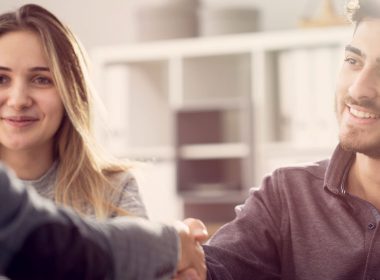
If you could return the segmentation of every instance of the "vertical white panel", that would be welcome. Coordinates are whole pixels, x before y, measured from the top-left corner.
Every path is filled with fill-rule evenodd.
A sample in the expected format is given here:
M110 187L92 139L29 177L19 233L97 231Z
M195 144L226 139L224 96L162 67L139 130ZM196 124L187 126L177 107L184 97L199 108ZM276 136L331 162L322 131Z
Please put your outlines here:
M107 110L107 124L110 136L106 142L107 150L116 155L122 155L126 153L128 145L129 133L129 125L131 121L129 111L130 102L129 81L129 75L128 66L119 64L121 65L113 65L106 68L105 74L106 92L102 92L103 101Z
M315 97L312 90L312 83L311 66L312 60L311 51L308 49L297 49L292 52L293 58L293 63L289 65L289 71L294 71L295 82L294 85L294 98L291 100L292 104L293 120L291 124L291 133L293 140L296 145L306 145L310 144L313 128L311 124L313 120L313 109L315 102Z
M335 48L331 47L326 47L322 48L318 48L313 51L313 92L315 104L314 103L313 116L314 118L313 123L315 127L312 134L312 139L319 145L332 146L336 144L337 132L337 128L334 111L335 80L334 78L336 70L334 66L334 57L336 54Z
M171 223L174 221L183 219L183 201L177 194L175 180L175 171L174 162L170 161L162 161L151 163L141 164L135 167L132 171L136 177L141 195L147 209L148 215L151 220L162 222Z
M292 67L293 65L292 57L293 59L293 52L286 50L280 52L278 56L278 70L279 84L278 88L279 92L279 118L279 125L281 140L286 141L292 140L291 129L293 118L295 93L295 84L297 81L295 74Z

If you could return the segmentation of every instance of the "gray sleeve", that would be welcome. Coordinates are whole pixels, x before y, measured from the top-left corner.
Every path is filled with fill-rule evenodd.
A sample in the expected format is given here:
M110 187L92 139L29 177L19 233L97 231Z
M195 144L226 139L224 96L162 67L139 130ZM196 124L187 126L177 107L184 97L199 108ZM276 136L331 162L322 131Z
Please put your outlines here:
M141 218L120 217L111 220L113 228L106 228L115 261L115 279L171 279L175 273L178 259L178 251L179 241L176 231L171 227L156 223L151 222ZM128 232L128 237L125 233Z
M121 193L118 201L117 206L129 212L133 216L145 218L148 218L147 212L139 191L137 182L134 176L130 173L124 173L122 177L121 184Z
M32 231L44 223L48 223L53 220L58 223L65 223L65 216L59 213L58 209L49 201L41 199L34 190L23 187L20 181L16 180L14 176L8 171L1 165L0 168L0 229L0 272L2 273L12 257L22 245L24 241Z
M30 232L42 225L51 222L60 223L64 225L74 225L79 229L79 233L91 239L113 257L113 270L110 275L115 275L114 279L169 279L175 271L178 260L178 237L174 228L167 226L152 223L142 219L122 218L115 219L109 222L97 223L82 219L70 211L56 206L51 202L38 196L34 190L25 188L16 179L9 177L4 168L0 166L0 274L4 272L12 257L21 247Z

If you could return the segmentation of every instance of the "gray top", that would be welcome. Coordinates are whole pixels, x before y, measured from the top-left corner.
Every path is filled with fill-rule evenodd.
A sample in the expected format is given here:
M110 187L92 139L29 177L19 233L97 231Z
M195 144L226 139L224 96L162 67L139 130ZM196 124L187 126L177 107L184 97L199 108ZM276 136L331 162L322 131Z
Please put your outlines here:
M133 175L129 172L124 172L126 173L121 173L114 176L114 180L117 187L121 189L120 196L114 201L114 205L125 210L132 216L147 218L147 214L146 209L142 201L138 188L136 180ZM34 180L20 180L25 184L34 187L40 196L53 200L54 200L54 192L55 182L57 174L58 162L54 162L54 163L48 171L38 179ZM94 218L94 212L89 209L88 211L88 215L90 218Z
M211 239L205 248L209 280L245 279L298 280L311 279L315 280L362 279L380 279L380 224L378 212L370 203L346 192L346 177L356 154L344 150L338 146L331 159L303 166L280 168L271 175L265 178L260 189L252 191L244 205L236 209L236 218L230 223L221 228Z
M62 225L74 226L78 228L77 233L88 239L111 255L113 263L112 279L134 279L138 280L155 279L171 279L175 271L178 260L179 240L174 228L156 223L150 222L144 219L127 217L112 219L108 222L96 223L92 220L82 219L71 211L55 205L51 201L38 196L33 188L26 188L17 180L6 172L4 167L0 165L0 275L4 272L12 257L19 249L29 234L39 227L51 223L58 223ZM91 261L86 260L90 267L83 266L83 269L96 269ZM50 241L46 239L46 247ZM51 240L57 240L56 236ZM56 256L59 258L64 256Z

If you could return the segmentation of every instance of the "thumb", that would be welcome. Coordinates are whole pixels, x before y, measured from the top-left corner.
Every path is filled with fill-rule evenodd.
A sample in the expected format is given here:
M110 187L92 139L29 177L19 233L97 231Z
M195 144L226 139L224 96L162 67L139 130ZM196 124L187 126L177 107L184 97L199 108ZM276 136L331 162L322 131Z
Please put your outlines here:
M206 227L204 223L201 220L192 218L188 218L183 221L184 225L185 223L189 228L191 233L197 241L202 243L207 240L208 236L208 232Z

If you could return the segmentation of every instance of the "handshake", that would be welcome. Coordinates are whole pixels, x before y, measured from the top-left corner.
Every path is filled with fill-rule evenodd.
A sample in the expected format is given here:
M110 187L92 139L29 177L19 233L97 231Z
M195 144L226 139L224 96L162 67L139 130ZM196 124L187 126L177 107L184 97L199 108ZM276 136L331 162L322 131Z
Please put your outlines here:
M38 196L32 188L26 188L15 179L5 168L0 165L0 252L6 252L0 260L0 274L15 280L20 279L116 279L135 279L139 280L154 279L167 279L173 276L175 280L187 279L202 280L206 279L206 271L205 256L201 244L207 239L208 235L206 228L201 221L194 219L187 219L174 225L174 227L137 218L122 217L103 222L96 222L82 218L70 210L56 205L50 201Z
M177 222L175 225L180 241L179 256L179 261L177 267L177 274L174 280L202 280L206 279L206 271L205 256L201 244L208 238L208 234L207 230L205 226L200 220L190 218L181 222Z

